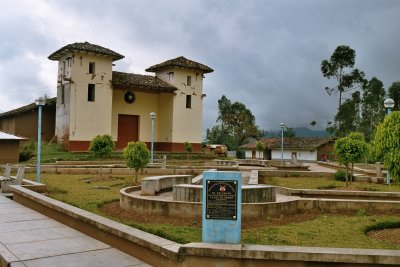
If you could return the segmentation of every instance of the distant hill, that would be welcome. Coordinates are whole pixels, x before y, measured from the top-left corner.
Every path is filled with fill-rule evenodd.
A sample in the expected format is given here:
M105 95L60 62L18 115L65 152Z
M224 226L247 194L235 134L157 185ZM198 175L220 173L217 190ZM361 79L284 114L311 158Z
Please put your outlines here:
M329 134L327 131L323 130L313 130L306 127L299 127L297 128L293 128L294 131L296 135L296 137L321 137L332 136L332 134ZM265 131L265 137L280 137L281 135L281 131L273 131L269 132Z

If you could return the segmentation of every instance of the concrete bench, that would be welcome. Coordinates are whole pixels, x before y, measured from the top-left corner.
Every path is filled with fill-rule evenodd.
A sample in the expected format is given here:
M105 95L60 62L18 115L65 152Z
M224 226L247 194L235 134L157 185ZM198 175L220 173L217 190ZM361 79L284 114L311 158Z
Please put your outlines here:
M141 184L141 195L153 196L160 192L161 191L168 189L172 189L174 185L179 184L191 184L192 175L165 175L163 176L157 176L149 177L142 179Z
M257 203L276 202L276 194L274 186L262 185L242 185L242 203ZM202 192L203 188L202 185L197 185L179 184L173 186L173 201L190 202L202 202Z
M1 188L1 193L10 193L11 191L9 187L11 185L21 185L22 183L25 171L25 167L24 165L20 165L17 172L16 176L12 176L6 177L0 181Z
M236 161L228 160L222 160L216 159L212 161L212 165L228 166L233 166L237 164Z
M269 167L271 166L271 164L270 160L252 159L238 159L237 162L238 165L258 166Z
M5 167L3 176L0 176L0 181L8 179L11 175L12 164L8 163L7 163Z

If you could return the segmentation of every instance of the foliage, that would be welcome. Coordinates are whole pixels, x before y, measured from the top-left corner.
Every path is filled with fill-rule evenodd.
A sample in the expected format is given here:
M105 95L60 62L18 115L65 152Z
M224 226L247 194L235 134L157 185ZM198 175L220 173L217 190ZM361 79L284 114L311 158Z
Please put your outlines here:
M187 153L191 153L193 151L193 147L191 143L187 142L184 143L184 148Z
M256 149L259 153L258 152L260 159L261 157L261 152L265 151L265 147L266 148L264 143L261 141L257 141L256 144Z
M229 150L236 150L239 146L243 144L246 139L251 137L255 138L263 135L255 123L255 118L251 111L242 103L238 102L232 103L224 94L218 101L219 115L217 119L218 125L206 130L206 142L212 144L223 144L227 146Z
M378 124L382 122L385 115L384 105L385 91L383 84L380 80L375 77L373 77L363 88L362 106L361 117L360 129L364 134L366 141L370 141L373 137L374 132Z
M342 104L342 93L352 90L361 85L365 82L364 79L365 74L361 71L354 67L356 54L354 50L348 46L344 45L339 45L335 50L328 61L326 59L321 62L321 71L324 77L328 79L335 79L337 83L334 87L326 87L325 89L330 96L333 93L339 93L339 99L338 112ZM339 131L342 125L339 122Z
M334 173L333 177L335 181L339 181L346 182L346 171L345 171L341 169L340 169L335 172L337 173ZM353 180L353 177L351 177L351 180Z
M284 129L283 136L286 137L295 137L296 135L296 134L293 128L291 127L287 127Z
M400 111L393 111L390 115L385 117L383 123L379 124L377 128L374 141L375 143L375 149L377 156L382 158L384 162L385 167L389 170L392 177L397 183L400 175L400 116Z
M189 157L189 153L191 153L193 149L193 147L191 143L187 142L184 143L184 148L187 153L187 160Z
M27 161L33 157L36 153L36 144L34 140L30 140L30 141L23 144L20 149L19 154L19 162L23 162Z
M338 133L340 136L344 136L351 132L357 131L358 127L360 123L360 106L361 102L360 93L361 92L357 91L352 94L352 98L347 100L339 107L339 111L335 117L335 121L341 126Z
M399 111L400 109L400 81L395 81L397 82L393 82L391 86L389 87L388 92L389 97L393 99L395 103L394 109L392 110Z
M314 126L318 123L314 120L313 121L312 120L310 124L312 127L316 127Z
M259 151L264 151L265 149L265 144L263 142L259 141L257 141L256 144L256 150Z
M345 165L346 169L346 176L345 178L346 182L346 186L348 186L349 168L351 164L351 177L353 177L353 171L354 163L362 159L366 156L368 152L368 148L367 144L364 140L364 136L360 133L356 132L351 132L348 137L343 137L336 140L334 148L336 157L341 164ZM350 182L351 185L351 179Z
M115 145L110 135L104 134L106 135L99 136L101 135L97 135L90 143L89 147L89 151L93 156L99 160L100 166L100 176L102 176L102 160L111 156L111 154L115 147Z
M150 156L150 152L147 147L146 144L140 141L136 141L138 142L129 142L127 146L127 147L124 148L123 153L123 157L125 160L128 167L134 169L135 171L135 184L137 181L137 177L139 169L143 169L149 162Z

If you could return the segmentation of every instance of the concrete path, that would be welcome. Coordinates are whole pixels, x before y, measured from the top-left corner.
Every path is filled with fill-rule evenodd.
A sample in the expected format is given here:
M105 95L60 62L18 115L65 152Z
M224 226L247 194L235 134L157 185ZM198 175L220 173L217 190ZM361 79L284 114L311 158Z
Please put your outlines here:
M137 267L150 266L137 259L122 252L106 244L96 240L24 206L0 195L0 267L7 266L17 267L56 266L111 266L116 267L121 266L133 266Z

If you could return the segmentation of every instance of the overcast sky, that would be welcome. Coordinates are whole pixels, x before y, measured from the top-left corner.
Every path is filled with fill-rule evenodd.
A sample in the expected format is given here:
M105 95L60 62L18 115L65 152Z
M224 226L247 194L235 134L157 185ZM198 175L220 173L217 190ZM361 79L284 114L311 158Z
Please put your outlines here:
M273 0L248 0L244 1L224 0L195 1L185 0L162 1L154 0L99 1L63 0L52 1L36 0L0 0L0 113L32 102L37 98L45 94L52 97L56 96L57 62L47 60L48 55L67 44L86 41L109 48L124 55L124 59L116 62L114 70L144 74L147 67L178 56L183 56L207 65L214 69L213 73L207 74L204 83L204 90L207 95L204 102L203 130L213 126L218 115L217 101L223 94L233 101L243 102L253 113L260 127L267 130L278 129L280 122L284 122L290 127L310 126L310 122L315 120L318 128L324 128L337 112L338 96L329 96L324 89L329 83L321 74L320 67L322 59L328 59L338 45L346 44L356 50L356 67L364 71L368 80L374 76L382 80L386 89L395 81L400 80L400 0L343 0L339 1L327 0Z

